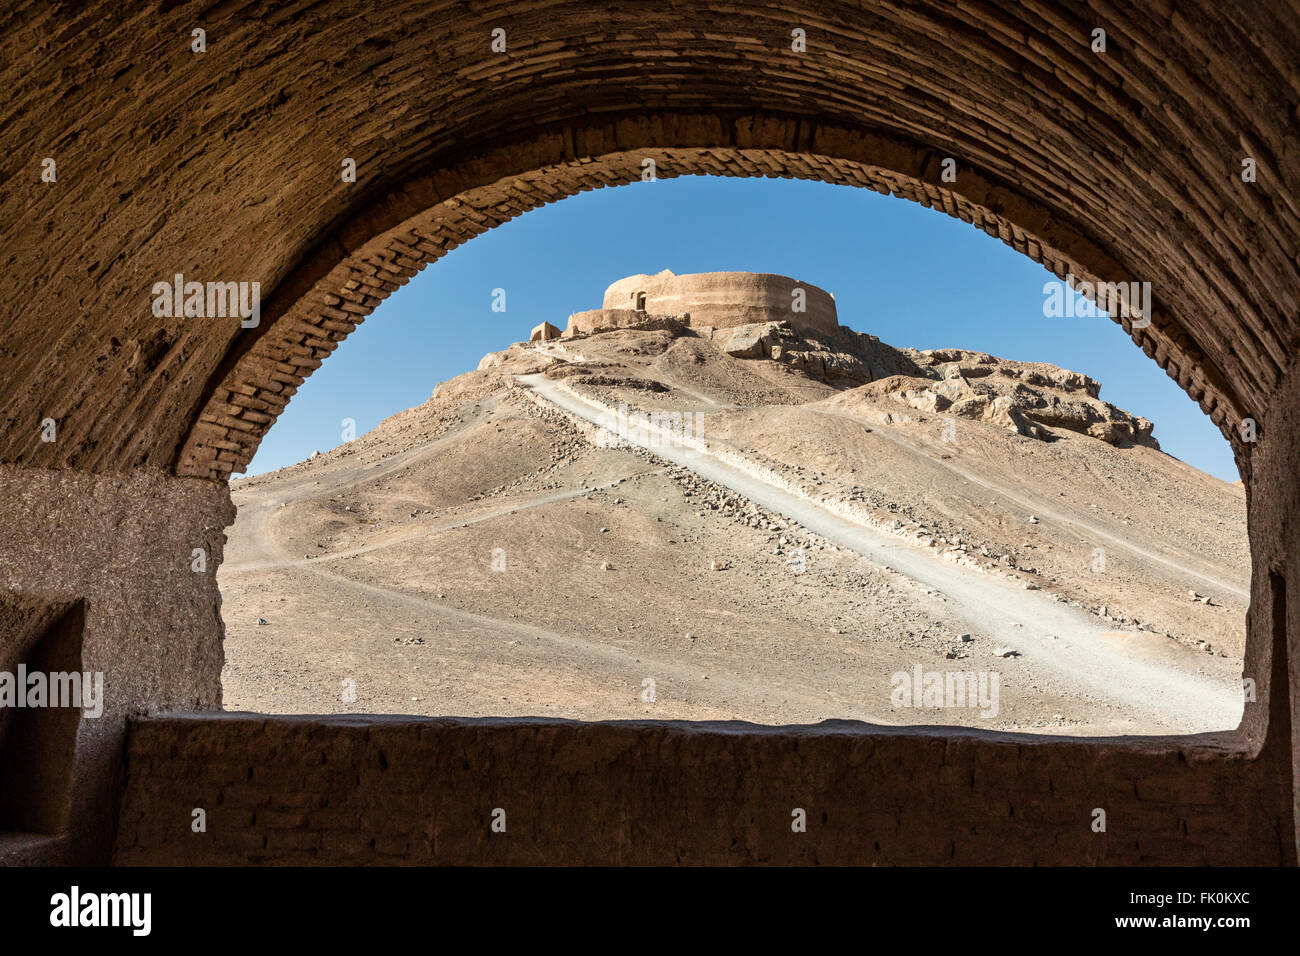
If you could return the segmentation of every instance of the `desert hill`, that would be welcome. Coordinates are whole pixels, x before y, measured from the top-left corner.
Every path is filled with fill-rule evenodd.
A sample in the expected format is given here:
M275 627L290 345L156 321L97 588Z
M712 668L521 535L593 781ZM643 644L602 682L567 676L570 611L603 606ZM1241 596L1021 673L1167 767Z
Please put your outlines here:
M1158 733L1221 729L1237 721L1249 569L1243 491L1161 453L1150 421L1102 401L1100 384L1077 372L969 351L897 349L844 327L832 332L775 321L712 328L650 316L642 322L512 345L355 441L279 472L231 482L239 513L220 574L227 628L226 708L277 712L353 712L754 721L778 725L840 718L899 724L935 723L1070 734ZM1000 674L998 713L891 705L891 676L916 669Z

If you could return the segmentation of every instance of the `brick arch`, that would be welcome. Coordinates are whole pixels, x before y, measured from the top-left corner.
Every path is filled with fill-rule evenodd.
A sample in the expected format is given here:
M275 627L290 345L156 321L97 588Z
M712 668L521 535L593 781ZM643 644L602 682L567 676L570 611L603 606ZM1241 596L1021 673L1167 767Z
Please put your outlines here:
M1153 281L1158 313L1138 342L1227 430L1243 414L1261 422L1261 441L1237 452L1249 494L1253 579L1245 671L1260 683L1239 731L1206 739L1046 741L973 733L954 740L908 730L715 729L456 723L410 725L411 766L429 767L450 752L476 755L448 796L486 789L482 767L514 766L520 804L546 823L531 845L461 838L436 862L566 862L555 847L593 846L593 860L734 862L738 838L751 858L777 862L1295 862L1300 811L1300 698L1293 691L1300 649L1300 210L1292 184L1300 180L1300 23L1291 0L1225 5L1219 0L906 0L603 0L416 0L249 3L12 0L0 9L0 422L0 643L30 605L5 606L10 591L44 608L85 601L82 658L114 688L111 714L79 737L70 787L75 831L24 859L106 861L111 846L128 718L148 711L220 707L221 621L214 575L233 510L223 476L247 457L289 388L423 259L552 197L635 178L643 155L659 157L662 171L805 176L893 191L987 228L1059 272ZM370 727L227 720L201 714L176 726L145 721L130 763L136 793L204 771L219 794L234 767L262 765L278 739L290 789L308 775L292 758L322 745L336 749L347 787L374 762ZM882 820L829 840L809 834L801 849L719 830L719 820L761 817L774 780L833 797L831 819L859 821L861 806L883 806ZM260 328L152 316L149 289L176 273L204 281L259 281L268 306ZM165 816L147 808L119 827L127 860L191 859ZM1078 824L1077 809L1096 806L1100 785L1126 834L1103 845ZM759 767L760 789L719 803L707 767ZM1043 808L1040 824L986 813L990 807ZM661 829L664 791L688 812ZM942 189L939 158L957 160L958 181ZM341 158L357 160L357 183L340 182ZM507 30L508 52L490 52L492 28ZM208 52L190 52L191 29L206 29ZM44 157L58 161L57 184L39 178ZM196 546L210 555L203 575L188 563ZM790 50L791 29L806 30L807 52ZM1241 181L1242 159L1258 163L1258 182ZM58 441L39 440L45 417L57 421ZM366 837L364 807L343 823ZM1094 28L1107 31L1105 54L1088 46ZM629 819L651 838L627 845ZM583 801L566 774L582 765ZM248 862L236 842L224 862ZM154 822L157 845L135 830Z
M1249 414L1267 427L1268 405L1295 351L1300 300L1300 214L1286 184L1300 180L1294 62L1300 29L1286 2L1260 3L1243 16L1224 14L1212 0L1173 4L1082 2L1063 12L1054 0L980 4L714 1L706 5L646 4L636 0L507 0L484 9L394 0L378 18L353 0L330 0L284 9L178 2L136 11L102 0L75 9L22 0L5 13L3 75L13 93L3 109L0 210L6 301L21 317L0 327L0 462L115 473L141 466L216 476L246 455L245 441L219 437L213 397L254 340L236 325L155 319L148 310L150 285L178 273L203 279L259 281L273 316L286 314L330 269L406 219L501 178L636 148L730 149L710 160L723 167L750 149L781 153L875 164L930 187L940 185L935 157L952 156L960 169L953 193L1050 242L1057 229L1073 230L1055 248L1100 274L1160 278L1155 293L1169 315L1144 346L1223 424ZM879 138L879 155L859 157L834 132ZM327 351L330 342L303 326L304 337L283 347ZM199 441L231 444L229 460L199 457ZM59 160L58 186L39 182L40 157ZM60 441L43 444L36 425L47 416L59 421ZM1260 182L1247 185L1238 176L1244 155L1258 161ZM346 155L358 161L358 183L340 183L339 162ZM203 22L209 52L190 52L190 29ZM1107 30L1107 53L1092 53L1088 38L1097 26ZM490 51L490 30L507 29L508 52ZM790 51L791 28L807 31L808 52ZM504 167L489 168L493 147L513 153ZM651 129L624 142L630 123ZM703 117L699 130L671 117Z
M301 384L384 299L424 268L458 245L525 212L587 190L642 182L644 160L652 159L659 179L696 175L794 178L860 186L920 203L971 224L1058 274L1092 282L1133 279L1096 243L1028 197L970 168L960 169L952 186L938 186L943 154L866 131L786 117L661 114L554 128L526 141L499 145L464 163L410 181L346 224L288 278L258 328L242 335L210 382L204 405L175 462L177 474L222 479L245 468L271 425ZM1124 319L1125 330L1211 417L1233 442L1243 413L1239 394L1176 318L1168 299L1157 296L1150 328L1134 328ZM1037 224L1034 232L1021 226L1022 221ZM367 240L367 230L383 229Z

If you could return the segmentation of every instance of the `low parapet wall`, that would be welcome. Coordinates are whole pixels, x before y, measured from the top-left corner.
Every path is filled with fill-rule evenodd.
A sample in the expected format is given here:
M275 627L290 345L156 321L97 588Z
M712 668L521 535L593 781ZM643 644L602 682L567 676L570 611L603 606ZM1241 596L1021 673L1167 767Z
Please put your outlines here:
M846 721L778 729L738 723L631 722L585 723L536 719L441 719L394 717L274 717L246 714L198 714L139 718L130 724L127 785L115 857L118 864L899 864L1276 864L1287 861L1290 807L1270 783L1286 774L1277 746L1256 758L1232 750L1232 737L1069 740L935 728L884 728ZM205 812L205 832L192 828L196 808ZM806 819L806 833L791 825Z

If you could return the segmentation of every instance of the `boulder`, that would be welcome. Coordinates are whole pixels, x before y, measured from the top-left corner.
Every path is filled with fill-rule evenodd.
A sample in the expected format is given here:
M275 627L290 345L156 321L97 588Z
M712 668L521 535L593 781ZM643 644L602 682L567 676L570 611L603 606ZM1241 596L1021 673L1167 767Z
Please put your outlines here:
M768 359L779 362L824 381L847 380L851 382L869 382L878 376L865 360L861 343L868 338L849 331L837 336L828 336L815 332L797 330L788 321L774 321L711 330L710 340L718 349L735 358L748 359Z
M1096 398L1100 390L1100 383L1081 373L1063 369L1057 369L1048 373L1050 379L1055 386L1064 390L1082 390L1091 397Z
M950 406L950 414L965 418L978 420L1002 427L1028 437L1043 439L1046 435L1045 430L1028 418L1021 406L1010 395L992 396L984 394L976 394L961 399Z
M873 376L858 358L845 352L837 351L828 351L822 355L822 361L826 376L828 380L843 378L859 381L870 381Z
M990 403L989 397L985 395L973 395L952 403L951 410L952 414L962 417L976 419L982 419L989 409Z
M946 367L943 375L947 379L974 378L987 376L993 374L997 367L986 364L957 363Z
M1134 436L1132 427L1128 422L1111 420L1092 424L1087 428L1087 434L1091 436L1102 440L1113 445L1132 442Z
M919 411L935 413L944 411L952 404L951 400L935 391L928 389L904 390L896 394L896 398L905 404Z
M797 337L790 326L783 322L767 322L714 330L713 341L723 352L734 357L750 359L767 357L773 346L797 341Z
M1010 396L1001 396L994 399L989 405L983 419L992 424L999 425L1024 436L1042 439L1045 435L1045 430L1030 420Z
M963 379L957 378L940 382L933 386L933 390L949 402L955 402L973 395L972 389Z
M957 349L930 349L928 350L923 350L921 354L934 363L942 363L960 361L964 355L964 351Z
M1139 444L1147 445L1158 450L1160 446L1158 441L1153 436L1154 423L1144 417L1138 416L1133 419L1134 441Z

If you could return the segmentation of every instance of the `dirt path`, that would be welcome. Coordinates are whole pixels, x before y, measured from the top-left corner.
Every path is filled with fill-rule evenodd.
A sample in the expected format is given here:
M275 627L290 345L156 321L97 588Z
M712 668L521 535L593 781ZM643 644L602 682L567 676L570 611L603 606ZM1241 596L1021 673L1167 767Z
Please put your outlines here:
M563 411L652 451L655 455L739 493L760 506L780 514L832 542L939 592L954 613L974 631L1018 652L1017 667L1035 683L1041 682L1143 714L1156 722L1188 732L1235 728L1242 714L1240 682L1231 669L1146 634L1105 631L1093 616L1058 602L1042 592L1025 590L1003 579L939 560L923 549L850 520L813 501L720 458L706 448L657 441L643 432L629 433L611 409L541 375L518 376L519 383Z
M485 509L451 521L428 526L369 545L311 558L294 559L284 554L277 544L268 524L282 503L257 502L244 505L249 513L249 523L261 529L254 537L254 546L260 559L223 566L226 573L266 570L288 566L306 566L327 563L370 553L402 544L437 533L452 530L495 519L529 509L584 496L615 484L610 483L539 496L493 508ZM661 473L664 469L652 469L635 476Z
M276 511L292 503L313 499L353 488L363 482L389 477L424 458L438 454L453 436L446 436L373 462L350 461L331 468L323 479L315 477L320 472L310 472L302 476L287 475L277 483L273 499L260 489L238 490L231 495L240 512L240 519L233 528L238 533L254 527L259 530L242 535L237 550L244 558L240 563L223 565L223 572L231 573L247 569L275 567L285 563L284 555L267 534L266 525ZM497 402L484 402L472 419L484 419L489 417Z
M413 615L434 632L458 634L460 641L474 644L480 656L525 644L529 655L548 661L562 659L581 670L588 680L599 680L610 686L628 682L631 675L651 675L672 692L706 700L725 694L734 706L758 711L768 706L776 685L756 681L744 667L733 672L713 665L702 679L699 664L655 654L643 648L634 650L587 635L566 633L453 607L425 595L358 580L330 565L420 538L583 496L612 487L628 479L514 501L367 546L311 558L295 559L274 527L274 517L286 502L324 495L362 477L369 479L395 471L419 457L436 451L436 441L416 454L386 461L393 466L382 472L364 464L339 470L324 487L313 480L300 481L268 501L253 493L241 506L241 553L255 555L255 559L222 566L224 580L272 571L309 575L317 581L297 588L304 593L321 593L322 586L339 605L340 616L365 603L365 614L391 620ZM826 703L823 697L783 682L778 690L784 704L815 710ZM854 708L845 716L890 725L898 722L874 709ZM634 473L638 477L661 474L664 469L656 468Z
M579 664L589 673L604 675L608 683L626 682L628 675L654 675L658 682L678 688L701 684L697 666L648 652L644 649L633 650L578 634L565 633L455 608L430 598L356 580L316 564L309 567L297 566L323 579L331 586L365 593L390 611L395 606L415 612L426 621L440 622L442 629L481 635L478 640L480 648L539 641L551 648L543 653L548 660L560 657ZM724 693L744 707L756 708L764 705L763 695L768 692L758 687L749 672L729 672L712 666L707 683L696 690L701 697ZM795 702L809 709L824 705L824 700L815 694L801 693L797 688L783 687L782 694L787 704ZM894 725L899 722L873 711L847 714L849 718L868 719L877 724Z

